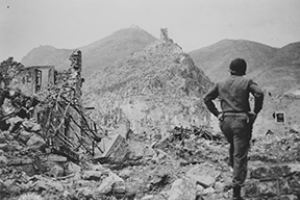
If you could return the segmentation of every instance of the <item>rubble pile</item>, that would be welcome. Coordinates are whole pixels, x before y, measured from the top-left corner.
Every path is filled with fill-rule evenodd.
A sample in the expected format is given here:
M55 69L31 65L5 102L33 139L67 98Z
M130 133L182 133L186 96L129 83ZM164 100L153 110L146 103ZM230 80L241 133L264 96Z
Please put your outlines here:
M250 153L249 179L245 185L245 196L254 200L267 199L281 199L296 200L300 198L300 164L299 160L300 156L300 133L292 129L287 130L279 133L268 131L266 136L264 136L255 142Z
M135 82L125 85L116 79L113 85L102 91L108 98L113 90L122 93L138 95L138 91L153 95L154 101L145 100L152 105L150 109L143 103L137 101L138 98L130 98L127 106L120 107L132 115L136 115L139 107L141 116L132 116L134 120L127 119L125 125L120 124L124 116L120 114L111 118L115 125L107 127L100 127L86 115L82 104L81 51L74 51L70 58L72 62L71 67L68 71L55 75L54 71L50 75L56 83L51 87L43 100L23 95L11 95L5 90L0 100L4 112L0 116L0 200L99 200L221 200L230 200L232 195L231 190L232 171L227 164L228 156L228 144L222 135L214 134L211 128L195 123L206 117L202 106L197 103L205 88L194 88L193 85L210 84L188 56L164 34L164 40L133 56L122 68L131 67L132 62L151 67L153 59L159 61L164 53L166 57L162 63L157 63L157 69L161 69L167 63L171 64L164 74L172 76L175 82L169 82L170 78L160 77L152 71L145 86ZM244 195L248 200L278 199L296 200L300 198L300 135L298 131L290 129L282 133L268 131L266 136L253 140L249 157L249 174L243 190ZM26 77L19 77L39 91L44 86L38 81L28 81ZM48 67L35 67L36 80L40 80L43 70L50 72ZM5 98L13 103L10 108L2 105ZM160 98L158 94L165 90L170 93ZM185 121L186 117L195 114L199 117ZM178 101L179 97L187 100L185 105ZM165 110L160 110L162 104L168 105ZM178 77L183 83L176 86ZM144 88L131 88L133 84L137 87L141 86ZM197 79L201 78L199 83L194 84ZM117 74L109 77L114 80ZM173 118L175 112L180 115ZM101 106L110 107L108 103ZM198 113L204 113L200 118ZM108 123L110 118L104 118ZM137 129L141 125L143 129ZM140 77L138 73L134 75ZM141 77L141 82L145 82Z
M102 159L92 158L84 154L80 154L80 161L77 163L72 162L68 157L51 152L43 139L40 135L41 130L38 124L27 119L23 119L19 128L14 132L5 131L1 133L0 142L1 154L0 158L1 168L0 183L1 199L21 199L25 195L38 195L40 199L48 200L53 199L114 199L118 198L129 199L180 199L184 198L189 199L189 197L181 197L187 193L178 191L178 187L185 190L187 188L193 192L188 195L195 196L215 192L216 182L220 185L224 181L222 175L218 171L225 167L220 165L213 159L209 165L207 158L198 158L197 166L192 162L188 164L182 165L183 157L176 156L146 142L145 146L145 139L138 135L132 135L127 141L120 133L117 138L122 138L113 141L111 146L106 147L108 152L112 151L115 153L103 153ZM122 161L118 160L122 154L118 153L123 151L125 146L128 148L128 153L122 157ZM180 140L175 139L170 142L176 145L182 145ZM202 134L196 134L199 140L208 140L200 136ZM173 138L179 134L171 134L169 138ZM189 132L183 131L187 138ZM106 157L110 158L102 162ZM115 145L121 143L126 145ZM177 195L173 192L177 190ZM183 139L187 142L189 139ZM193 147L196 148L196 142Z
M102 167L100 164L94 164L84 154L79 163L75 163L66 157L48 151L46 141L40 136L41 132L40 126L32 121L19 119L21 122L20 128L15 132L5 131L0 132L0 163L1 167L0 171L0 191L1 199L21 199L20 195L30 193L34 193L39 195L41 199L47 200L58 199L98 199L103 197L103 199L114 199L113 195L116 196L120 194L124 196L125 190L125 184L122 178L121 178L107 168Z
M168 136L157 142L154 146L163 150L182 160L180 165L185 165L201 163L207 161L205 160L210 160L214 162L220 162L227 155L222 149L226 143L224 139L219 135L214 135L211 133L204 127L196 128L198 127L193 127L190 129L179 127L175 127L170 136Z
M293 129L288 129L287 131L281 132L276 132L268 131L266 136L263 137L257 141L252 149L250 160L258 160L267 161L275 163L282 162L289 162L300 161L300 136L299 132Z
M229 200L232 194L230 189L232 173L226 163L227 155L227 145L224 138L213 134L205 127L198 128L194 127L189 128L177 127L167 133L165 137L159 137L154 142L145 136L133 133L128 135L124 127L119 130L114 130L107 133L107 138L114 138L110 145L106 145L106 151L99 157L92 157L84 153L80 154L79 162L75 163L65 156L58 155L53 152L48 152L46 143L40 135L40 126L32 120L23 119L19 128L14 132L2 131L0 137L0 160L1 168L0 183L1 199L21 200L27 198L48 200L53 199L60 199L64 200L83 199L166 200ZM300 166L296 154L292 153L289 160L281 158L275 162L273 155L268 150L268 142L272 142L267 135L265 139L261 139L252 146L249 165L249 176L243 189L244 195L250 200L273 199L290 199L295 200L299 198L300 178ZM280 141L290 141L283 143L293 145L288 149L293 149L297 145L299 134L294 131L290 131L283 135L273 135L273 150L280 151L280 148L287 148ZM266 157L260 157L256 155L263 155Z

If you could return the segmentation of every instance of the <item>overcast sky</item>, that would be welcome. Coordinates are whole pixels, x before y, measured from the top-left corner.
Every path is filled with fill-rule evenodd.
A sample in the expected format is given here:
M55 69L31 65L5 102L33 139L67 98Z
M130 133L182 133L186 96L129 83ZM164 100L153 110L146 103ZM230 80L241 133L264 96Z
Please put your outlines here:
M187 51L209 45L225 38L234 39L245 39L260 42L277 47L281 47L292 42L300 41L300 0L175 0L0 0L0 61L11 55L19 60L33 48L42 45L50 45L60 48L74 48L82 46L100 39L119 29L137 25L159 38L159 28L167 27L172 38Z

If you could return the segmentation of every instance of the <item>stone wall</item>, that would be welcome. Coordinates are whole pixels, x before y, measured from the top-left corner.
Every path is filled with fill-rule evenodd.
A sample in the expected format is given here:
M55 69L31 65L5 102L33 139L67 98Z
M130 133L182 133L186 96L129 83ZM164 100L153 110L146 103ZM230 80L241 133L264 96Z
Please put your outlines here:
M32 67L27 67L21 70L11 82L9 87L20 89L23 94L28 96L37 95L47 91L54 83L55 79L55 71L54 66L30 66Z

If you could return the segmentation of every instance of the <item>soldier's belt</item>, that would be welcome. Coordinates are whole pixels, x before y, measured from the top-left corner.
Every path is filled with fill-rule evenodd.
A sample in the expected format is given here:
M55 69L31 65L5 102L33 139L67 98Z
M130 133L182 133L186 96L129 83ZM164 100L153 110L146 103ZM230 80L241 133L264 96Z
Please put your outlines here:
M223 116L248 116L248 113L244 112L223 112Z

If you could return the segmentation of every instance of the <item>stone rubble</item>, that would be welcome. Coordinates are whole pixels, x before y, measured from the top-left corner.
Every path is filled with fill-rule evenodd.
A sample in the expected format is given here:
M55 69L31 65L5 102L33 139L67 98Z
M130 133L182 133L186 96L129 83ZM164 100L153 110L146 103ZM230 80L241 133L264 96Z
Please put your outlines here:
M100 157L91 157L82 153L80 163L74 163L67 157L50 152L48 152L39 130L38 125L32 121L22 120L22 127L15 132L4 131L0 132L0 188L1 200L17 200L38 199L49 200L58 199L62 200L87 199L160 200L230 200L231 192L228 188L231 183L231 172L226 163L228 147L225 140L222 136L205 137L197 131L193 131L193 126L189 129L176 128L153 142L143 136L132 133L128 139L124 138L119 130L110 132L111 144L107 150L114 153L105 153ZM284 134L279 135L275 133L271 136L266 136L253 144L250 152L249 171L248 178L243 189L244 196L249 200L276 199L299 200L300 190L300 165L298 161L300 136L298 132L289 130ZM209 131L205 128L205 134L209 136ZM286 153L279 153L283 149L287 149Z

